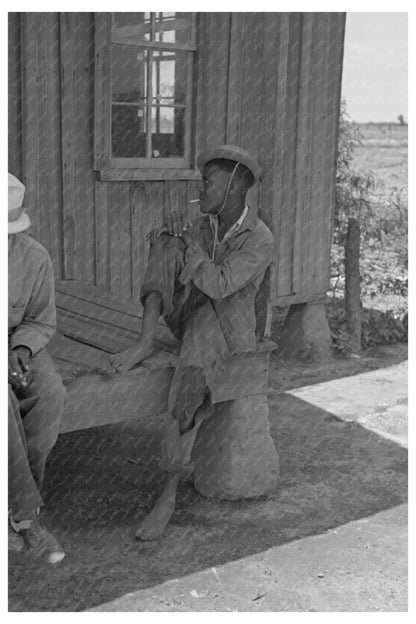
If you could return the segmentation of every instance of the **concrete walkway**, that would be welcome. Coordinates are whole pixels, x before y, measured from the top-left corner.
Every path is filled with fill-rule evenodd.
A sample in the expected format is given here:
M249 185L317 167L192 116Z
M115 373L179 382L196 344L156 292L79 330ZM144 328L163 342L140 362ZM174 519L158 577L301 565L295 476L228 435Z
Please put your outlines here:
M89 611L234 611L244 612L257 611L291 612L380 611L405 612L407 603L406 525L407 517L406 506L401 506L369 518L344 525L323 535L312 536L270 549L260 554L203 571L150 588L125 595L119 599L95 608Z
M295 540L247 557L131 593L89 611L307 611L330 612L339 611L407 611L407 505L401 504L364 518L349 522L323 533ZM279 421L279 413L291 398L329 413L344 421L353 421L381 437L386 438L403 447L407 445L407 362L383 369L298 389L280 395L274 391L269 396L271 425ZM311 419L315 412L310 409Z
M357 375L301 388L285 393L303 400L315 406L333 414L345 421L355 421L370 430L403 446L407 447L408 436L407 427L408 379L408 362L403 362L396 365Z

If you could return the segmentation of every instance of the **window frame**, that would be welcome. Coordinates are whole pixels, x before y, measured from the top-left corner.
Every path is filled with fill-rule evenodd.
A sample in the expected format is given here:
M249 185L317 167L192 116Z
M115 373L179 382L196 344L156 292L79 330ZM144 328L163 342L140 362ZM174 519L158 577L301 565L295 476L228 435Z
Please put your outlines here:
M187 70L187 86L185 102L185 121L184 156L168 158L121 158L112 156L111 136L112 108L111 69L111 46L121 44L112 41L112 13L95 13L95 77L94 94L95 98L94 109L94 170L98 172L100 180L124 180L199 179L200 175L193 167L192 133L193 125L193 70L196 47L196 14L191 12L191 42L184 44L152 41L136 43L123 43L123 46L131 46L138 50L161 51L188 51ZM148 112L152 106L152 98L147 102ZM148 115L148 131L151 122Z

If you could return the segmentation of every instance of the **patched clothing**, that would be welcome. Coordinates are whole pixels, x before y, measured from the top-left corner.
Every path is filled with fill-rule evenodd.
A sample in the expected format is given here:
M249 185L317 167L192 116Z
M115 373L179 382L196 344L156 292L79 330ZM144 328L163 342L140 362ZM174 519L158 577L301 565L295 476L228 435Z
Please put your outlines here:
M186 423L192 422L192 416L203 403L207 404L223 367L233 354L254 351L256 347L256 337L255 298L266 270L273 258L274 238L266 226L250 208L243 222L229 230L229 234L216 244L215 229L207 216L193 226L194 241L187 249L181 239L163 234L151 248L147 270L141 292L142 303L149 292L161 293L164 318L172 333L182 341L179 360L170 388L168 404L168 413L171 417L165 441L165 456L162 462L163 467L169 470L181 470L189 462L190 444L186 456L178 457L178 436L189 435L193 441L201 422L193 423L193 433L176 421L183 418ZM209 410L205 410L205 416L209 414Z
M210 260L214 244L214 232L208 217L203 218L199 227L199 240L188 247L185 257L186 266L179 279L182 285L191 281L212 300L228 345L232 354L255 350L256 345L255 336L256 323L254 306L255 298L266 269L273 260L274 241L272 233L258 217L253 209L249 209L247 216L236 233L221 240L214 251L214 260Z
M165 315L170 316L174 307L174 291L192 283L198 292L207 296L211 301L231 354L255 350L256 345L255 336L256 323L254 301L266 269L273 259L274 240L272 234L265 224L257 216L253 209L249 209L247 215L239 229L229 236L224 236L214 250L215 232L208 216L199 220L192 230L195 240L186 250L184 260L180 254L175 254L175 261L167 271L174 270L176 278L168 280L169 286L163 288L162 296ZM157 262L153 264L149 258L149 265L142 291L142 297L153 289L160 290L157 286L163 267ZM182 289L180 303L183 304L184 294ZM168 237L162 236L167 244Z

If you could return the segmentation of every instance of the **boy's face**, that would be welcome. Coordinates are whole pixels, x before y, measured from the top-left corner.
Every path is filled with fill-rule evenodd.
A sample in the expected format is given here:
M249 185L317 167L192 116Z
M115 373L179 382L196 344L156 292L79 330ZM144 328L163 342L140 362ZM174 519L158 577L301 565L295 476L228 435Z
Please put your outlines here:
M228 172L221 169L215 164L206 163L202 171L202 180L199 187L200 210L204 214L215 214L221 209L225 196L227 187L231 174Z

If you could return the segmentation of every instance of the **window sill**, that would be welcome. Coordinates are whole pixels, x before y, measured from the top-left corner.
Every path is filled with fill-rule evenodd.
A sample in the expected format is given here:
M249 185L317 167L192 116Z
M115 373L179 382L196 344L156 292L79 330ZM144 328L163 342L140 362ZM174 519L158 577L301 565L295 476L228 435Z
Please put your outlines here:
M199 171L192 169L173 169L165 168L161 169L127 168L119 169L103 169L97 172L99 181L130 181L141 180L145 181L176 180L200 180L201 176Z

